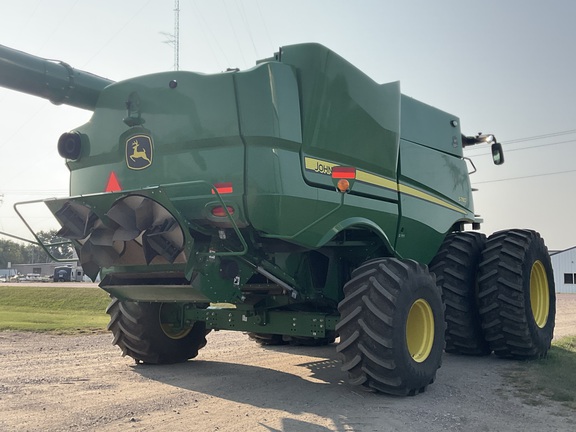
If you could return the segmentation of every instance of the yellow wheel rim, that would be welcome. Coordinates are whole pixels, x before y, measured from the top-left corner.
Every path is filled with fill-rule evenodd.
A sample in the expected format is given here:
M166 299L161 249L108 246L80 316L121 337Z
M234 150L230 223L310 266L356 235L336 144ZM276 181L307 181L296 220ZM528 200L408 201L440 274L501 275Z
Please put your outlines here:
M170 338L176 340L181 339L185 337L190 333L191 329L192 328L187 328L183 329L175 330L171 324L167 324L163 323L161 327L164 333Z
M173 305L165 303L161 305L159 313L160 326L165 335L170 338L176 340L181 339L185 337L191 332L192 328L190 327L176 328L172 322L171 318L173 319L175 315L178 316L179 309Z
M532 313L535 321L538 327L542 328L546 325L548 318L550 306L550 297L549 288L546 271L541 261L538 260L534 262L531 270L530 279L530 300Z
M413 360L419 363L424 362L429 356L433 346L434 340L434 318L432 309L427 301L423 299L418 299L412 305L408 315L406 326L406 338L408 350Z

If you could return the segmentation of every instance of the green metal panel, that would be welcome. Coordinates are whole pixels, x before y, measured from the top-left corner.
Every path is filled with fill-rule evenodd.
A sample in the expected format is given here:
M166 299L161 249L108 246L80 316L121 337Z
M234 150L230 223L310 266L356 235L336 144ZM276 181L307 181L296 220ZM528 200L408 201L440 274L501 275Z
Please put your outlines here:
M451 205L456 207L461 211L473 212L472 196L467 164L462 158L458 157L403 140L401 144L401 172L400 183L416 187L427 193L437 197L444 202L445 206ZM437 228L432 221L431 226Z
M398 154L398 143L400 128L400 96L399 83L379 85L351 64L333 52L318 44L303 44L283 47L280 53L280 60L295 67L299 72L300 95L302 103L303 135L303 153L314 158L335 162L341 165L359 166L371 172L395 179ZM312 181L320 179L305 172L305 176Z
M238 105L238 109L241 133L247 143L252 143L251 138L264 137L268 140L275 138L299 144L302 142L299 94L295 70L290 66L274 62L264 64L243 72L239 72L234 75ZM280 144L268 143L269 148Z
M395 246L400 255L426 263L430 261L436 253L445 236L458 221L474 223L472 196L466 163L462 158L411 142L401 140L400 151L400 205L401 211L400 228Z
M103 91L91 121L76 130L86 136L86 153L77 161L68 161L71 172L71 195L103 192L111 171L115 171L122 189L136 189L148 186L198 180L205 180L211 183L232 182L236 193L241 193L243 189L243 172L244 148L240 135L233 78L233 74L222 74L210 76L187 72L170 72L141 77L114 84ZM153 163L145 169L135 170L128 168L125 152L132 136L141 134L150 136L153 143ZM126 103L134 93L138 95L141 125L128 126L124 121L127 116ZM177 87L169 88L170 81L177 81Z
M175 302L190 302L207 303L211 301L199 291L188 286L168 285L150 285L140 284L136 285L130 284L120 285L102 286L103 289L111 295L122 300L134 300L146 302L164 302L168 303Z
M311 187L303 180L297 155L293 154L289 157L282 151L275 151L282 159L282 168L276 172L276 178L280 176L282 188L281 193L257 194L247 196L250 221L256 229L263 232L262 236L283 239L311 248L321 247L340 231L356 224L381 235L383 241L394 238L397 221L397 204L381 200L368 199L351 194L343 196L332 187L331 190Z
M448 153L458 157L463 157L460 126L458 117L450 114L431 106L407 96L402 95L401 100L401 121L402 139L433 148L439 151Z
M184 311L184 318L190 323L197 321L205 321L207 328L215 329L280 334L295 336L316 337L320 338L326 336L326 330L334 330L338 320L338 316L321 313L317 313L297 311L269 311L258 313L250 310L234 309L221 309L217 308L199 309L189 308Z

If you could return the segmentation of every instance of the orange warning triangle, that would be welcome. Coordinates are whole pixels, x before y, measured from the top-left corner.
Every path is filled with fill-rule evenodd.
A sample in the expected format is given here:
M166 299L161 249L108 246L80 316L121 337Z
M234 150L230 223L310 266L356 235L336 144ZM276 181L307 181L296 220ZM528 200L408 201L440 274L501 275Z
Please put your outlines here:
M115 172L111 171L105 190L105 192L117 192L122 190L116 175Z

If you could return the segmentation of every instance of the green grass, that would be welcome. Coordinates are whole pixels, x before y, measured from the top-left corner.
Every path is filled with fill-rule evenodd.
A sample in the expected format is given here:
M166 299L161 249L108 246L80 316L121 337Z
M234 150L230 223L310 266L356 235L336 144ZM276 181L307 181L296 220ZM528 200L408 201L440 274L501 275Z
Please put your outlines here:
M576 336L569 336L554 342L546 358L538 360L519 363L507 376L510 383L518 390L520 395L526 403L533 405L542 405L549 399L560 402L570 408L576 410Z
M104 331L109 318L105 311L109 301L108 294L98 288L66 287L28 287L24 286L12 287L0 287L0 330L11 330L65 333L76 333Z

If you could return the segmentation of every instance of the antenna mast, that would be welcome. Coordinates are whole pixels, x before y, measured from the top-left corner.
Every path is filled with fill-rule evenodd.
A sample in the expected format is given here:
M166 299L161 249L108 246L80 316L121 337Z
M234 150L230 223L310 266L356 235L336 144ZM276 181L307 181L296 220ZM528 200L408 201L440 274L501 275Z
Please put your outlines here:
M168 38L163 42L173 46L174 50L174 70L179 71L179 44L180 34L179 15L180 11L179 4L179 0L175 0L174 7L174 33L160 32L163 35Z
M180 28L179 21L179 15L180 11L179 4L179 0L175 0L175 6L174 11L175 15L174 36L174 54L175 62L174 67L177 72L179 69L179 37L180 39L179 32Z

